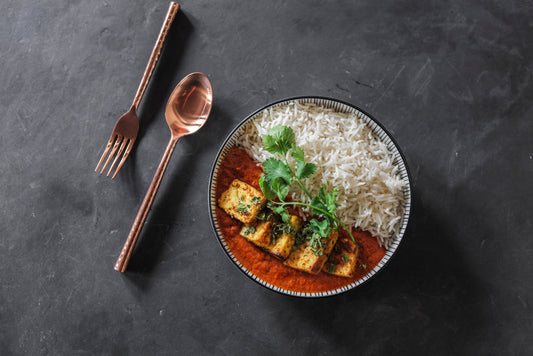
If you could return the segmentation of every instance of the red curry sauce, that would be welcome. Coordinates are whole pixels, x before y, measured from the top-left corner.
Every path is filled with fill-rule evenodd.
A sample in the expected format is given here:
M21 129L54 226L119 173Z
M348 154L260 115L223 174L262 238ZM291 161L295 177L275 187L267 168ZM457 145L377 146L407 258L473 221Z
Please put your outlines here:
M217 206L216 214L222 234L235 258L247 269L256 276L266 282L283 289L298 292L312 293L333 290L351 284L363 277L374 268L387 252L370 233L355 228L352 233L359 248L358 265L355 276L351 278L340 277L321 272L317 275L313 275L285 266L283 262L252 244L239 234L243 223L233 219ZM216 199L228 188L233 179L237 178L255 187L260 190L258 182L262 169L258 163L254 161L240 148L232 147L220 165L217 178ZM349 235L341 229L339 238L345 238Z

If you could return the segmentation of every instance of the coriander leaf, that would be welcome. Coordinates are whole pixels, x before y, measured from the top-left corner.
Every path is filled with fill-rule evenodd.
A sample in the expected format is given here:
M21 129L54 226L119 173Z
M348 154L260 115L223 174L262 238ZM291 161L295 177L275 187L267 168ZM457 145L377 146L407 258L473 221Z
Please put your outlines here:
M267 179L271 182L274 182L278 178L282 178L288 186L292 181L291 175L291 171L288 165L280 160L273 158L269 158L263 162L263 166L266 174Z
M280 224L275 224L272 230L272 237L275 239L285 234L290 234L294 235L295 233L295 229L290 224L286 223L278 223Z
M322 237L324 238L328 237L331 233L331 229L329 221L327 219L320 221L316 219L310 219L310 224L312 231L318 234Z
M316 165L312 163L306 163L302 160L297 162L297 166L296 175L298 179L304 179L308 178L313 174L315 173L316 169Z
M304 151L301 147L295 146L291 149L293 150L291 154L291 155L296 161L301 162L299 161L303 162L305 160L304 157Z
M339 203L335 201L338 194L338 192L335 188L332 193L326 193L325 196L324 203L326 204L328 211L332 213L340 204Z
M257 204L261 203L262 200L260 196L254 196L251 200L251 201L253 204Z
M318 196L320 200L324 203L326 203L326 194L325 187L323 184L321 188L320 188Z
M287 184L281 177L277 177L271 184L272 190L277 193L278 198L282 201L287 197L289 190L290 185L287 185Z
M266 180L268 184L272 191L277 195L279 199L283 201L287 197L288 193L292 180L291 171L288 165L281 161L277 159L273 158L268 158L263 164L266 174Z
M283 222L287 223L289 220L290 216L288 212L281 206L277 206L273 205L269 207L275 212L281 215Z
M259 179L259 184L262 191L266 199L271 200L275 198L276 194L271 188L264 174L262 172L261 175Z
M321 249L323 245L322 244L322 240L321 236L317 233L313 233L313 234L307 236L307 238L309 241L309 247L313 250L315 250L313 252L317 251Z
M243 233L245 236L249 236L247 235L251 234L255 233L256 230L255 227L249 227L245 229Z
M270 219L271 215L271 214L268 210L264 209L259 212L256 218L257 220L262 221L266 221Z
M247 214L248 212L247 206L245 204L241 203L239 203L236 209L238 211L242 213Z
M269 134L262 137L264 148L269 152L273 154L277 153L285 156L290 149L295 145L295 136L294 132L291 128L286 126L278 125L269 130Z
M324 205L318 197L315 197L311 200L310 205L314 208L319 209L324 211L328 211L327 207ZM320 213L323 213L319 211L317 211Z
M328 266L328 273L333 274L335 271L337 266L335 264L331 263Z

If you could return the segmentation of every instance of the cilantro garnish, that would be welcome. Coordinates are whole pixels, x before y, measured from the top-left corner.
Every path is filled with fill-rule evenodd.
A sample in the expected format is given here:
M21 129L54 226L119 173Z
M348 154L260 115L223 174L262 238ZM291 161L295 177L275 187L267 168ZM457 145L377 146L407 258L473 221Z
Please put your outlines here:
M332 274L333 273L335 272L337 266L335 264L331 263L328 266L328 273Z
M238 211L242 213L248 213L248 207L243 203L239 203L236 209Z
M350 261L350 258L345 254L343 254L342 256L342 260L345 264L346 263Z
M251 201L253 204L257 204L261 203L262 200L261 197L257 196L253 196L255 197L251 198Z
M268 135L263 136L262 140L263 144L267 151L273 154L279 154L285 156L288 151L295 145L295 135L292 129L288 127L284 126L276 126L270 130Z
M271 215L271 214L268 210L264 209L265 210L260 211L257 216L256 219L262 221L266 221L270 219Z
M256 231L255 227L251 226L253 227L247 227L243 232L244 235L247 236L250 234L256 233L254 232Z
M262 163L266 174L261 174L259 184L264 195L269 202L269 207L281 216L283 221L288 222L289 215L285 208L288 205L298 205L310 208L317 214L323 217L323 220L312 219L311 224L314 233L318 236L310 240L317 247L317 241L328 236L331 232L330 226L332 225L337 229L341 226L346 230L354 242L356 242L350 231L336 216L334 212L340 204L335 201L339 191L327 192L325 186L321 187L318 196L312 196L301 181L309 177L316 172L316 165L305 161L304 150L296 145L295 134L290 127L278 125L269 130L268 135L263 136L263 145L268 152L280 156L267 159ZM297 202L284 202L293 183L297 183L305 194L309 197L311 203ZM286 158L289 152L297 164L292 168ZM279 201L273 201L277 197Z

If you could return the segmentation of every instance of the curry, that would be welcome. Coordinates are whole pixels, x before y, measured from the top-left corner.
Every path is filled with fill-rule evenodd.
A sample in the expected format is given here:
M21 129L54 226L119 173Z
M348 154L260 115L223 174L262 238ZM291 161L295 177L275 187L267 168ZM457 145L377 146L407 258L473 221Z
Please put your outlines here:
M372 270L384 256L386 251L370 233L357 229L353 229L352 233L358 248L357 267L352 277L340 277L325 272L321 272L315 275L303 272L287 266L279 259L264 251L248 241L241 235L242 223L234 219L217 205L216 214L223 237L234 256L246 269L262 280L274 286L290 291L308 293L317 293L337 289L351 284L362 278ZM241 149L233 146L227 153L219 168L215 193L217 199L227 190L236 178L260 190L258 181L263 171L261 165L253 160ZM339 243L346 241L350 238L348 233L344 229L339 229Z

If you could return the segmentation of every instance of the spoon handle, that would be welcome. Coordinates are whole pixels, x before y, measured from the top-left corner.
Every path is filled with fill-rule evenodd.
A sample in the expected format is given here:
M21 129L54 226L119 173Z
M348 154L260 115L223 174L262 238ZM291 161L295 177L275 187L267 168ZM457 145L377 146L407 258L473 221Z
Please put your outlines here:
M138 106L148 84L150 78L153 72L158 60L165 42L167 35L175 17L179 9L179 4L175 2L171 2L156 42L153 49L146 68L137 91L132 105L136 110Z
M177 137L172 137L168 144L163 156L152 181L150 185L132 226L126 241L123 247L119 257L115 264L114 269L120 272L125 272L134 247L136 242L152 204L170 159L178 139Z

